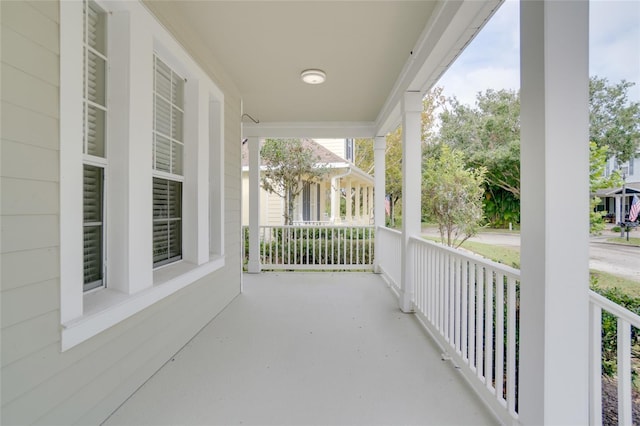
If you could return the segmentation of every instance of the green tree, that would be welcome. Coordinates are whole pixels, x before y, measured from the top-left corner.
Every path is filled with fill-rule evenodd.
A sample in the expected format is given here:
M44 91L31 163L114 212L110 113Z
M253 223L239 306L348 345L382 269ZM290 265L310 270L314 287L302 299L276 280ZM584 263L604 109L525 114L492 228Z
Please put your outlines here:
M594 142L590 142L590 192L591 196L590 203L590 233L598 233L604 229L604 222L603 217L605 213L596 211L596 207L600 204L601 199L595 195L597 189L610 188L622 185L622 180L617 170L608 176L605 176L605 171L607 158L609 151L608 145L599 146Z
M284 214L285 224L290 226L293 222L294 212L294 202L297 196L302 192L305 182L318 182L328 171L327 167L320 163L320 158L314 154L313 149L298 139L267 139L262 147L260 152L262 164L264 168L261 175L261 185L267 191L275 194L284 199L287 207Z
M620 164L629 160L634 156L640 145L640 102L630 102L628 98L628 89L635 84L624 80L617 84L609 84L608 79L595 76L590 79L589 93L590 115L590 140L596 143L598 147L608 146L607 158L614 156Z
M486 181L488 185L503 189L519 200L520 192L520 104L519 93L512 90L501 90L497 91L490 89L477 94L475 108L460 103L455 97L449 99L445 108L440 117L442 123L439 137L439 141L464 152L467 164L472 167L484 166L487 170Z
M400 126L386 136L385 161L385 195L390 198L390 215L389 222L391 226L395 226L399 205L402 195L402 128ZM435 137L436 111L444 102L441 87L434 87L423 99L423 110L421 114L421 142L425 145L431 143ZM374 161L373 144L370 139L356 139L356 166L370 174L374 175Z
M447 144L441 144L438 150L432 150L423 170L423 195L422 204L425 215L430 219L435 221L438 225L442 242L449 246L458 247L470 237L476 234L483 219L482 199L484 192L483 186L486 169L482 167L471 169L465 166L464 154L460 150L451 149Z
M447 99L444 109L440 116L441 124L438 140L464 153L466 166L473 168L486 167L484 206L485 216L491 225L500 227L519 222L520 212L519 206L520 190L520 106L519 93L511 90L488 90L478 93L473 107L460 103L455 97Z

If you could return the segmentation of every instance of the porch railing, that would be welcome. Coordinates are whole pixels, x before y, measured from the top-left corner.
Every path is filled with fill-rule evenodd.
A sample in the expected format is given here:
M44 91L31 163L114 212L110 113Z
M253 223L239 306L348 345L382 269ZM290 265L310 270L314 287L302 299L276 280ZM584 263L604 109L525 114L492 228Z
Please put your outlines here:
M632 367L632 346L640 328L640 317L627 309L590 290L590 348L589 353L590 375L590 424L600 426L603 422L602 397L603 383L602 379L603 365L603 346L610 352L613 338L605 332L604 337L609 341L603 342L602 323L615 323L615 336L616 346L615 350L617 391L617 416L618 424L623 425L637 424L639 420L632 418L633 406L632 381L633 376Z
M391 287L398 296L401 277L401 255L402 235L399 231L384 227L377 228L376 236L379 253L377 253L377 265L380 272L389 278L388 281Z
M506 425L514 423L518 420L518 400L520 271L491 261L476 255L449 248L418 237L411 237L409 243L412 280L414 284L413 308L423 325L463 374L470 384ZM603 424L603 360L602 324L614 322L616 326L615 340L615 356L617 367L618 425L630 425L639 420L632 418L633 405L632 382L632 350L640 324L640 316L590 290L590 345L588 354L590 365L590 425ZM379 227L377 234L381 244L378 265L393 290L398 293L400 289L400 247L403 238L399 232Z
M472 254L468 254L414 236L409 243L409 253L412 258L414 290L413 300L414 310L424 325L476 390L504 423L512 423L517 417L517 337L519 285L519 271Z
M374 226L306 226L290 225L288 226L259 226L260 257L261 269L266 270L363 270L368 271L373 270L374 248ZM243 227L245 247L245 259L248 259L248 227Z

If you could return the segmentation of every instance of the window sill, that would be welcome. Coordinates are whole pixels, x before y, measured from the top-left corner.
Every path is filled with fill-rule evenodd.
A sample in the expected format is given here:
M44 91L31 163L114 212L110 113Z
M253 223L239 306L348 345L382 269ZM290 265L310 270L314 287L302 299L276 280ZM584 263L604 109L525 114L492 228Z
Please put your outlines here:
M225 266L224 256L211 258L209 262L201 265L196 265L185 262L180 262L154 271L154 285L149 288L132 295L128 295L108 288L84 294L84 312L82 316L62 324L62 333L61 350L65 351L79 344L165 298L205 276Z

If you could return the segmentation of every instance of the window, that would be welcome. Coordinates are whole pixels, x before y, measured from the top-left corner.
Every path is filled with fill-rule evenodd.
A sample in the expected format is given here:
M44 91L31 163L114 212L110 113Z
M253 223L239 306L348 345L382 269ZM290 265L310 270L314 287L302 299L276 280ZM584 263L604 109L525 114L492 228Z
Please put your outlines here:
M155 55L154 57L154 90L153 167L154 171L153 186L153 265L156 267L182 259L182 197L183 167L183 124L184 80Z
M345 158L347 161L354 162L354 139L348 138L349 139L345 139Z
M84 0L60 2L60 311L62 352L79 344L224 266L224 94L176 41L148 12L140 2L127 1Z
M107 114L106 87L107 58L106 53L106 14L93 0L84 0L83 5L83 172L83 208L84 292L104 285L105 280L104 265L105 228L103 219L104 215L104 171L107 166L106 153L106 118Z

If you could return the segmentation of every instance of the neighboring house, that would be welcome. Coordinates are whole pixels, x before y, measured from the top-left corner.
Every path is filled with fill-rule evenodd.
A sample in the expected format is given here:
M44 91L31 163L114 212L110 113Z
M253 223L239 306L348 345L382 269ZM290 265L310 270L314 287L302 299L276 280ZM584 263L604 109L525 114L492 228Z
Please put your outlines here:
M606 212L606 216L608 220L614 223L621 223L621 212L624 211L623 218L628 216L633 197L635 195L640 195L640 152L639 150L633 158L622 164L618 163L615 157L610 158L607 162L605 170L606 177L610 175L617 170L624 179L624 187L610 188L598 190L596 194L602 201L600 205L596 208L600 211ZM621 205L624 201L624 207Z
M313 223L363 225L373 224L373 192L374 178L352 164L354 152L354 139L321 139L315 140L302 138L303 145L313 150L313 155L319 158L318 164L327 167L329 171L320 182L306 182L302 192L295 200L294 224ZM260 188L260 224L272 226L284 224L285 205L284 198ZM244 143L242 153L242 224L246 227L249 223L249 179L248 144ZM345 199L344 211L340 211L341 198ZM352 194L349 199L346 194Z

